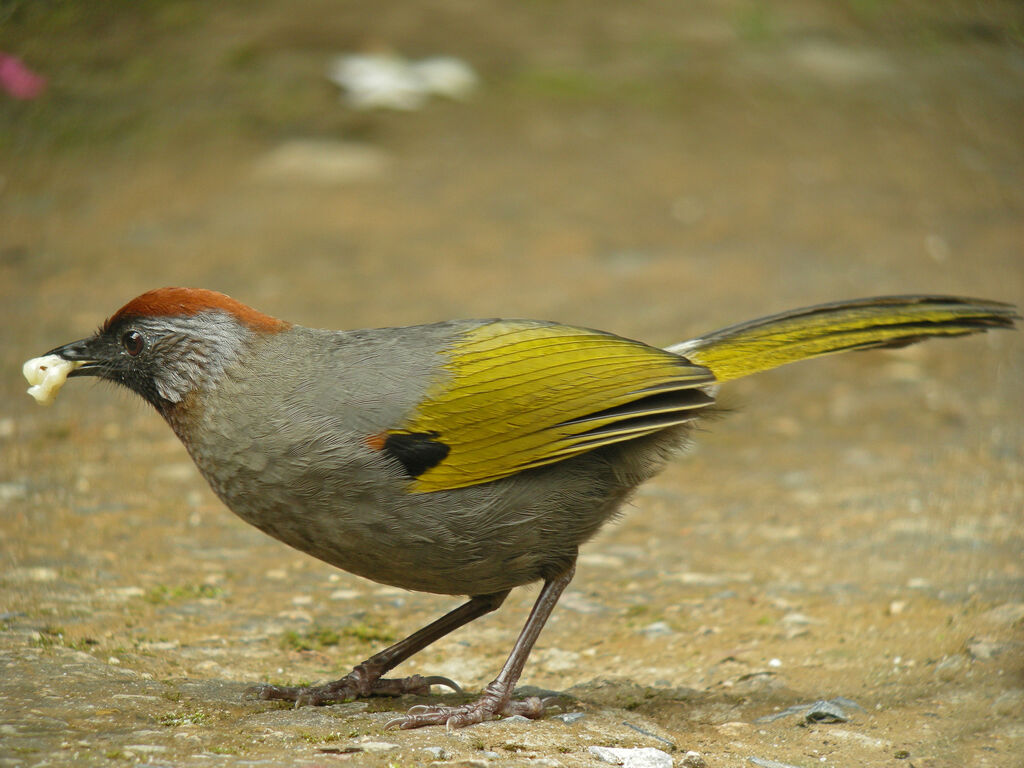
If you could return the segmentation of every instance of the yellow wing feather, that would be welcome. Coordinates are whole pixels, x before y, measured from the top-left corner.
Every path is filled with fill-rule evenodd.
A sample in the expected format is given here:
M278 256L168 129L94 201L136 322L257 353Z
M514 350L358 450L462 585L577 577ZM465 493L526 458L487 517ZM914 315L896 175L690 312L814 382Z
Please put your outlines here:
M448 456L413 480L412 491L427 492L469 486L506 477L529 468L543 466L604 445L632 439L690 419L689 410L710 404L710 398L677 398L675 402L660 399L646 407L642 400L678 390L693 390L714 382L710 372L669 352L609 334L589 330L524 321L495 321L467 331L445 354L448 359L442 376L407 423L388 434L431 434L450 448ZM635 402L636 408L621 408Z

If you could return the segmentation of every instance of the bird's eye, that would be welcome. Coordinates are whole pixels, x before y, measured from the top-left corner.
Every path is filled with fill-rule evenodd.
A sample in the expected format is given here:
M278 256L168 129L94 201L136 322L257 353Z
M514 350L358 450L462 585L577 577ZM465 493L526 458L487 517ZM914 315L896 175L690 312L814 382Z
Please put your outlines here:
M129 330L122 336L121 341L122 345L128 354L133 357L138 355L143 349L145 345L145 340L142 334L135 330Z

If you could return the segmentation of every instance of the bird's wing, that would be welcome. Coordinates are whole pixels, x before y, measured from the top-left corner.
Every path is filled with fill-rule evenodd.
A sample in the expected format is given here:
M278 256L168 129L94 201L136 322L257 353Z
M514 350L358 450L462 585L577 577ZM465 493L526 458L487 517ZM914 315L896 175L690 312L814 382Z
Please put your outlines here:
M412 492L427 492L459 488L496 480L529 469L557 462L604 445L630 440L688 421L714 400L702 389L715 381L710 371L671 353L606 333L533 321L493 321L465 330L445 352L443 375L431 386L411 417L397 428L373 437L369 444L394 455L412 476Z

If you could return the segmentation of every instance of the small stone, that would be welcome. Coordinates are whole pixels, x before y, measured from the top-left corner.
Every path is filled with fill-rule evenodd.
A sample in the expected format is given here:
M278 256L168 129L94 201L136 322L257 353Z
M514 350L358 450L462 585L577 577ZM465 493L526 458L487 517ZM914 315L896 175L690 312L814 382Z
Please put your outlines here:
M1014 689L1006 692L997 697L993 703L992 708L995 714L1003 716L1011 716L1018 715L1024 711L1024 689Z
M981 637L981 638L976 637L969 640L967 646L967 651L971 658L981 661L988 661L1000 655L1009 649L1008 644L998 642L988 638Z
M1007 603L990 610L979 616L982 620L992 623L1011 626L1024 621L1024 603L1020 602Z
M966 666L968 662L964 656L960 655L955 655L944 659L936 665L936 674L940 680L949 681L956 679Z
M127 586L126 587L114 588L103 594L108 594L113 597L125 599L145 596L146 592L141 586Z
M833 701L820 700L812 704L808 709L805 715L805 721L809 723L826 723L847 722L849 718L841 707Z
M672 768L673 764L672 756L661 750L649 747L643 748L616 748L596 746L589 746L588 752L603 762L613 765L620 765L626 768Z
M769 759L756 757L749 757L748 760L753 764L762 768L799 768L798 766Z
M25 484L21 483L0 483L0 503L3 503L23 498L27 495L27 488Z
M544 669L553 672L568 672L579 668L580 662L580 654L574 651L570 651L558 648L548 648L543 650L538 656L536 663L542 665Z
M888 615L893 616L897 616L903 613L907 605L907 601L893 601L889 604L888 611Z
M607 607L603 604L594 600L590 600L581 593L577 591L567 591L563 596L559 602L560 606L581 614L599 614L607 612Z
M691 750L686 752L681 762L682 768L706 768L707 764L705 760L699 752Z
M136 744L132 745L127 745L124 749L133 753L154 754L168 751L167 747L160 745Z
M56 581L58 577L58 572L54 569L46 567L24 567L12 569L5 574L7 579L14 582L38 582L43 583Z
M329 595L329 599L338 601L351 600L360 597L361 593L355 590L345 589L339 589L334 591Z
M578 712L571 712L554 715L551 719L557 719L566 724L572 724L577 722L586 717L586 713L577 711Z
M714 727L716 730L726 735L734 737L750 729L751 727L748 723L740 721L730 721Z
M421 751L427 753L435 760L443 761L448 759L448 754L445 749L439 746L423 747Z
M837 740L849 742L856 744L861 747L865 747L880 750L887 750L892 748L892 744L887 741L873 737L863 733L839 728L829 729L829 735Z
M394 743L379 741L367 741L365 742L360 742L359 745L364 752L385 752L400 748L399 745Z
M651 637L671 635L675 633L666 621L656 621L640 629L638 633Z

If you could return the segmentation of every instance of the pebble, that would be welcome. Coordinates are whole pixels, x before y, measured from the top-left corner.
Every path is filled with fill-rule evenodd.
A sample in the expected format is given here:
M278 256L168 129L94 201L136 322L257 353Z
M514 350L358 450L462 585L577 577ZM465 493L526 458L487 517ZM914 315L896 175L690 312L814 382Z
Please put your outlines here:
M506 724L513 723L527 723L531 722L530 718L521 715L515 714L510 716L504 717L499 721Z
M4 574L6 580L13 582L32 582L43 583L56 581L58 577L58 572L54 569L46 567L23 567L11 569Z
M781 624L789 626L805 626L813 624L821 624L821 621L798 612L789 612L780 619Z
M448 754L445 749L439 746L423 747L420 751L427 753L435 760L442 761L448 759Z
M651 637L663 636L675 634L670 625L664 621L656 621L638 630L638 633Z
M735 582L745 583L753 580L753 575L749 573L717 573L685 572L669 575L668 578L686 585L695 586L718 586Z
M829 730L830 737L838 740L850 742L863 746L881 750L888 749L892 746L890 742L861 733L839 728Z
M980 618L984 621L992 623L1012 626L1020 622L1024 621L1024 602L1015 602L1013 603L1007 603L990 610L981 615Z
M888 608L888 614L891 616L897 616L903 613L908 604L907 601L892 601Z
M574 592L566 592L561 599L559 605L575 612L585 614L597 614L606 613L608 609L603 603L584 597L579 591Z
M27 496L27 488L25 484L21 483L0 483L0 503L4 503L10 501L23 498Z
M967 667L968 663L967 659L961 655L954 655L946 658L937 664L935 670L936 674L939 679L947 682L957 678L962 671Z
M825 723L846 722L850 719L843 708L863 710L856 702L844 697L838 697L831 700L821 700L808 704L796 705L775 713L758 718L755 722L760 723L772 722L793 715L803 715L804 722L811 723Z
M707 764L701 753L691 750L685 753L681 762L682 768L707 768Z
M339 589L334 591L329 595L329 599L339 601L356 599L363 594L359 591L347 589Z
M566 672L578 669L580 662L580 655L578 652L555 648L548 648L538 655L536 663L542 665L545 670L553 672Z
M399 748L399 745L394 743L378 741L367 741L365 742L359 742L358 747L365 752L372 752L377 753L390 751Z
M649 747L641 748L618 748L595 746L589 746L588 752L603 762L613 765L620 765L626 768L673 768L673 759L669 754L661 750Z
M715 730L725 735L734 737L741 733L750 729L751 727L748 723L740 721L731 721L715 726Z
M992 706L993 712L998 715L1005 716L1019 716L1021 712L1024 712L1024 689L1013 689L1002 694L995 699Z
M980 637L970 638L967 644L967 651L971 658L980 661L988 661L1004 653L1010 648L1009 644L996 641L989 638Z
M167 747L160 745L134 744L132 745L127 745L124 747L125 751L129 751L135 753L151 754L160 753L168 751Z
M800 768L798 766L769 759L756 757L749 757L747 761L762 768Z
M572 712L555 715L550 719L559 719L566 724L572 724L577 722L586 717L586 713L577 711L578 712Z

